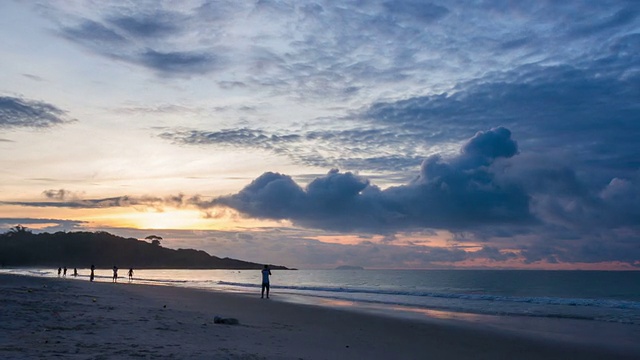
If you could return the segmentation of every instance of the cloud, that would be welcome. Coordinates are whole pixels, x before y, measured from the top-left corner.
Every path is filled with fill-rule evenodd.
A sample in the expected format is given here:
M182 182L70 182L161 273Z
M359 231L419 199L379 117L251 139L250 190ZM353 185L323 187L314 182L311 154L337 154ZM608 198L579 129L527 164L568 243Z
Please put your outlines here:
M631 5L617 11L613 14L597 20L588 24L579 26L571 31L572 34L578 36L586 36L606 32L613 29L627 25L633 24L635 19L637 19L640 12L637 6Z
M419 164L424 157L438 153L451 156L471 132L502 126L520 135L519 148L524 151L563 160L579 173L592 169L592 180L596 186L603 186L614 177L627 177L640 167L640 150L635 143L640 134L640 126L634 119L640 117L640 107L636 99L640 98L640 69L640 34L616 37L597 58L589 58L571 65L553 65L531 64L500 72L490 72L478 78L460 83L448 92L422 96L411 96L391 101L377 101L347 115L315 120L323 125L330 121L341 126L319 128L310 124L303 128L289 127L285 129L248 127L221 129L168 129L159 137L181 144L205 146L226 146L264 150L287 157L300 165L358 171L381 172L400 177Z
M136 56L135 61L148 67L164 73L184 73L191 74L206 73L212 70L218 62L217 58L214 54L195 51L183 51L161 52L150 49L148 49Z
M45 81L46 80L41 77L36 75L30 74L25 74L27 73L21 75L24 76L24 77L34 81L41 82Z
M77 220L58 219L40 218L0 218L0 229L7 230L17 225L21 225L30 228L30 227L37 228L44 231L69 231L82 229L86 222Z
M289 1L268 2L186 1L179 4L165 1L158 3L134 2L126 5L96 2L48 5L48 15L57 26L56 33L78 46L105 57L134 64L150 70L160 77L225 74L211 79L221 87L240 86L307 101L331 99L343 103L353 100L364 101L387 96L395 91L412 95L448 91L454 84L492 72L512 69L528 64L570 64L592 58L621 37L637 32L638 6L629 2L584 5L578 1L565 6L544 2L512 4L486 3L472 5L455 1L443 3L403 0L387 1L301 4Z
M79 42L88 46L105 48L106 47L110 48L118 44L124 44L127 42L126 38L122 36L115 31L100 23L89 19L85 19L79 24L75 26L62 28L61 31L62 36L70 40Z
M166 206L178 208L186 206L193 199L188 199L182 194L161 197L157 196L131 196L127 195L100 199L85 199L79 194L63 189L50 189L43 192L44 196L51 201L39 202L35 201L23 202L14 202L2 201L0 204L33 207L75 208L78 209L90 209L120 207L129 207L147 209L153 209L157 211L162 211Z
M640 172L629 178L615 178L599 189L566 165L535 154L523 153L507 128L499 127L479 132L465 142L455 156L433 155L424 160L417 175L407 184L381 189L365 178L350 172L342 173L335 169L323 176L313 179L305 186L299 185L289 176L273 172L264 173L237 193L216 198L211 201L193 201L192 204L202 209L229 207L249 217L290 221L303 228L342 233L382 234L394 242L395 235L437 229L450 231L456 242L473 244L484 243L480 250L448 252L441 260L437 260L439 248L416 247L429 254L414 260L420 263L474 261L478 259L497 261L511 261L522 259L527 263L583 263L619 261L633 265L640 253L636 243L640 220Z
M184 23L189 18L180 12L168 11L160 11L143 7L133 7L128 12L121 9L111 8L103 13L100 19L82 18L73 18L69 16L62 16L71 24L61 26L57 32L60 36L106 57L139 65L151 69L160 74L181 76L207 73L216 69L220 61L220 57L216 55L216 49L210 46L198 49L176 45L187 31Z
M67 115L66 111L60 109L54 105L39 101L25 99L18 97L0 96L0 128L10 129L13 128L47 128L66 123L73 121Z
M619 56L608 60L606 64L590 63L577 66L526 66L508 72L490 74L483 78L459 85L455 92L404 99L399 101L374 103L362 113L361 117L386 125L393 125L401 129L410 129L425 136L425 140L440 143L447 141L462 141L468 128L504 126L521 135L520 148L528 152L563 158L572 163L578 172L590 167L601 185L615 176L627 176L640 167L640 149L634 144L640 135L640 124L633 120L640 116L640 107L635 99L640 98L640 72L631 71L630 63L639 63L620 49Z
M251 217L278 219L289 219L301 226L342 231L389 232L419 228L463 228L504 222L514 223L531 221L528 196L519 185L499 180L492 171L491 166L497 159L513 157L517 151L517 144L511 139L509 130L501 127L485 132L479 133L467 142L458 156L446 162L440 156L432 156L423 162L419 176L411 183L382 190L365 179L350 172L341 173L337 170L330 171L326 176L315 179L303 189L288 176L270 172L263 174L236 194L218 198L201 206L229 206Z
M117 14L107 17L106 22L116 27L116 28L133 37L140 38L158 37L169 36L181 31L181 22L186 20L186 16L178 12L154 10L148 13L143 12L126 15L124 14Z
M393 16L409 19L414 19L418 20L422 23L431 23L447 15L450 11L445 7L431 3L427 3L422 1L404 1L400 2L396 1L388 1L383 3L384 8Z
M403 172L420 164L422 158L417 154L416 143L422 140L418 134L393 133L389 130L379 129L323 130L279 131L244 128L224 129L216 131L169 129L157 136L181 145L189 145L227 147L262 150L278 155L285 156L299 164L321 167L333 167L362 170L391 171Z

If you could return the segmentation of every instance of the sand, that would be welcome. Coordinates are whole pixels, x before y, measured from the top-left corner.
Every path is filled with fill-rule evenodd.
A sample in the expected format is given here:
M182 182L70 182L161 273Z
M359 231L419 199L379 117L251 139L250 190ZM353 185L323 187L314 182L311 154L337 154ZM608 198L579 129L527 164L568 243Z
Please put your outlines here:
M172 287L131 284L122 281L117 284L79 280L35 277L1 274L0 279L0 359L11 359L293 359L639 359L639 348L624 348L526 335L526 333L506 331L476 323L403 319L318 306L291 303L254 296ZM213 321L216 316L224 319L233 318L240 322L236 325L221 324Z

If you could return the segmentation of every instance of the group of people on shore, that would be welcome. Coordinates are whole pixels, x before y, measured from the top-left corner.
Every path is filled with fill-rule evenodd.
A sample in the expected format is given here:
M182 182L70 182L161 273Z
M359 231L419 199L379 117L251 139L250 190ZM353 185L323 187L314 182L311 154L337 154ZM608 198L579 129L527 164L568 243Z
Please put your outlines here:
M261 298L265 298L265 291L266 293L266 298L269 299L270 283L270 277L271 273L270 269L268 265L264 265L263 269L261 271L262 276L261 291ZM58 277L66 277L67 271L67 266L63 267L58 267ZM118 278L118 267L114 265L113 268L113 273L112 282L116 283ZM92 264L90 268L90 272L89 281L94 281L95 277L95 266ZM130 283L133 279L134 272L133 268L129 268L128 273L128 279ZM73 276L76 277L78 276L77 268L73 268Z
M58 270L58 277L62 276L61 275L61 273L63 277L66 277L68 268L66 266L64 267L59 267ZM73 271L73 276L76 277L78 276L77 268L74 268Z
M66 267L58 267L58 277L66 277L68 268ZM92 264L90 267L90 272L89 281L94 281L95 277L95 265ZM114 283L117 282L118 276L118 267L114 265L113 268L113 275L112 280ZM133 268L129 268L128 273L128 279L130 282L133 280L133 276L134 272ZM73 268L73 276L76 277L78 276L77 268Z

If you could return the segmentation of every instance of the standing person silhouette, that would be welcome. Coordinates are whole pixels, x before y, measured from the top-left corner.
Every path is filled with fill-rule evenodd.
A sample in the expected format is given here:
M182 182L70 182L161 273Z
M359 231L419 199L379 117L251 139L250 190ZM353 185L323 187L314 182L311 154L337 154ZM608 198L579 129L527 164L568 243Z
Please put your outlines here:
M60 277L62 269L60 266L58 269L58 277Z
M77 270L78 269L74 267L73 274L74 277L77 277L78 273Z
M114 265L113 268L113 281L114 283L117 282L118 274L117 275L118 270L117 266Z
M264 298L265 292L265 288L266 290L266 297L268 300L269 296L270 284L269 277L271 274L270 270L268 266L269 265L264 265L264 267L261 272L262 274L262 285L261 298Z
M91 282L94 281L94 273L95 267L92 263L90 270L90 280Z
M134 274L133 268L130 268L128 272L128 277L129 281L132 281L133 279L133 272Z
M68 267L64 266L63 271L63 277L66 277L67 273L67 268Z

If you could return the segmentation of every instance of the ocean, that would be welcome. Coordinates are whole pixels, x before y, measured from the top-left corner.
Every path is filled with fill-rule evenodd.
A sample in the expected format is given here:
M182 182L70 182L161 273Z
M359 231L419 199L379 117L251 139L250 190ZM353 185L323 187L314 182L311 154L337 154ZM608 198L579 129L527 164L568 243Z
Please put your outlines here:
M640 325L640 271L545 271L523 270L272 270L271 283L271 297L276 301L285 301L320 305L359 308L382 312L418 316L433 316L433 312L464 315L493 315L503 317L529 317L586 320L590 321ZM134 272L134 283L175 286L222 291L248 293L259 295L261 275L259 270L153 270L141 269ZM1 269L0 272L57 278L57 269ZM112 282L112 269L96 269L96 281ZM68 269L67 280L88 281L89 269L78 269L79 275L75 280L71 275L74 269ZM127 269L119 270L119 282L127 283Z

